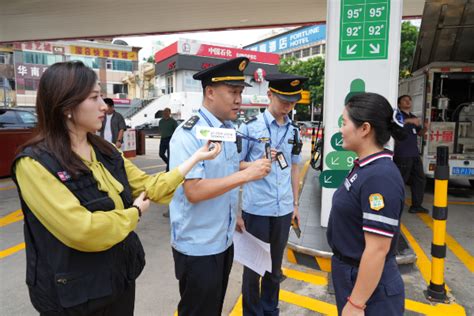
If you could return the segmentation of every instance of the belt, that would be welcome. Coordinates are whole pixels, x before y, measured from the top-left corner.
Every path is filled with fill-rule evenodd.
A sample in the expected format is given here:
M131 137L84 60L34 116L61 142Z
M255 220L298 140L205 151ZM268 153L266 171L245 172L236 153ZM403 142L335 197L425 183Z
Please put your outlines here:
M354 267L359 267L360 263L360 261L346 256L343 256L337 249L333 249L333 253L336 258L345 263Z

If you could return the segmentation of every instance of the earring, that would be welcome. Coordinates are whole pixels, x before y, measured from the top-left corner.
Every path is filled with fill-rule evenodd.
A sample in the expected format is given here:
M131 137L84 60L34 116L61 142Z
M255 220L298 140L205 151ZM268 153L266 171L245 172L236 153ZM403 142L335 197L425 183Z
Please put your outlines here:
M71 113L70 115L69 113L67 116L68 119L71 119L72 117Z

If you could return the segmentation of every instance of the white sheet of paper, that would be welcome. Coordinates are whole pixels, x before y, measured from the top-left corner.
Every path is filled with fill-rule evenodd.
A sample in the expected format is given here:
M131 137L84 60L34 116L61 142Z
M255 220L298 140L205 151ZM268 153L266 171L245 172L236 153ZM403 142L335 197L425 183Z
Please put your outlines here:
M262 241L246 231L241 233L236 231L233 238L234 248L234 260L251 269L263 277L266 271L271 272L272 270L270 248L270 244Z

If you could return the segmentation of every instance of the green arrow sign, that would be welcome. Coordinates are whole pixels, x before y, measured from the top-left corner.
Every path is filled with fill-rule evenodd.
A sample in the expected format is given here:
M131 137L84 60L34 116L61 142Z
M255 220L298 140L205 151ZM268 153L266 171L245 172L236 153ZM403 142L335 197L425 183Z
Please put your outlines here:
M343 182L348 173L348 171L344 170L326 170L321 173L319 178L321 186L327 188L338 188Z
M338 120L338 127L341 128L342 126L343 120L343 116L341 115Z
M349 170L353 167L354 163L355 158L356 160L356 155L354 152L348 151L333 151L335 152L331 152L327 155L326 156L325 161L328 168L335 170Z
M332 148L336 150L337 151L342 151L346 150L342 147L343 142L342 135L339 131L338 133L335 133L331 138L331 144Z
M363 0L341 0L341 15L339 53L339 60L387 59L388 53L389 20L390 0L379 0L372 3L367 3Z

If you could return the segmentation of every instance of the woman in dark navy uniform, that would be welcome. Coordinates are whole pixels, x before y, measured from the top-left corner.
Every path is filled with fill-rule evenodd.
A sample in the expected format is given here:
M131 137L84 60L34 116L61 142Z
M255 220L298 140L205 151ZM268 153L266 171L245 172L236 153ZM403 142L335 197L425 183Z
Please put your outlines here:
M350 98L343 112L343 124L341 128L344 149L354 151L359 158L355 162L354 167L343 183L334 194L327 233L327 237L334 254L332 258L332 275L339 315L402 315L404 311L404 285L395 260L395 251L399 233L400 219L404 203L404 185L400 173L392 161L393 153L383 148L392 136L397 139L402 139L404 135L401 122L397 121L393 108L384 97L373 93L362 93Z

